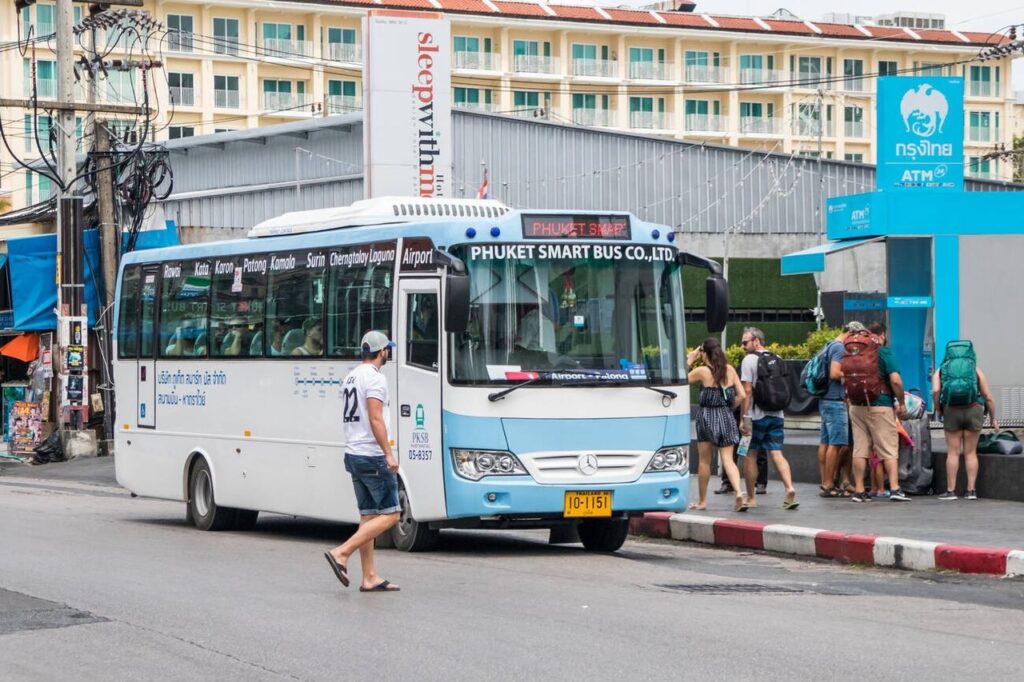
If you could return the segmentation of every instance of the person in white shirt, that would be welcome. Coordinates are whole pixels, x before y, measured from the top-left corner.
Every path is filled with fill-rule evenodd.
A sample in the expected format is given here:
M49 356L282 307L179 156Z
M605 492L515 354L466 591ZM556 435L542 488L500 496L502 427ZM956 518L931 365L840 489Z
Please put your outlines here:
M782 451L784 440L784 414L782 410L774 411L764 411L754 398L754 388L758 380L759 357L765 352L763 331L755 327L749 327L743 330L741 344L746 353L741 365L740 377L746 392L746 418L741 428L742 434L751 436L745 471L749 508L756 508L756 490L757 464L753 452L758 449L768 451L775 467L785 487L784 510L795 510L800 504L795 500L796 492L792 482L791 469Z
M370 331L361 339L362 363L348 374L343 384L343 422L345 430L345 469L351 474L360 516L359 528L346 542L324 554L339 581L347 588L350 584L347 566L352 554L359 550L362 570L361 592L392 592L400 590L398 586L377 575L374 557L374 539L388 530L398 522L400 515L397 480L398 462L391 446L389 427L389 397L387 381L381 371L388 359L389 350L396 345L379 331Z

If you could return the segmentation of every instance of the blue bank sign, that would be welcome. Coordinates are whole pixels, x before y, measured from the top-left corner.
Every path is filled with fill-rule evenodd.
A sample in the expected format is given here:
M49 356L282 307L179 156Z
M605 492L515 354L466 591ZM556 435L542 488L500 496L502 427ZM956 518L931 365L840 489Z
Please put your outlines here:
M878 79L877 116L878 146L877 189L884 192L899 190L943 190L962 191L964 174L963 161L964 120L963 105L964 86L962 78L942 77L884 77Z

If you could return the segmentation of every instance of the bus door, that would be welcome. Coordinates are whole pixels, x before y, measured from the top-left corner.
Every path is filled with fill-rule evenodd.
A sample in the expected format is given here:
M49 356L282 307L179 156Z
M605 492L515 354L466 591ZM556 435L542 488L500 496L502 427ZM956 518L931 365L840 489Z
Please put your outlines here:
M440 279L435 277L405 277L399 283L399 319L394 357L397 365L397 390L394 397L398 402L398 454L414 517L418 519L439 519L445 516L443 476L441 399L442 363L441 346Z
M156 321L156 314L158 299L158 266L149 266L142 269L142 281L140 301L140 332L139 353L136 371L138 398L137 402L136 423L138 427L154 428L157 387L157 382L155 361L158 332Z

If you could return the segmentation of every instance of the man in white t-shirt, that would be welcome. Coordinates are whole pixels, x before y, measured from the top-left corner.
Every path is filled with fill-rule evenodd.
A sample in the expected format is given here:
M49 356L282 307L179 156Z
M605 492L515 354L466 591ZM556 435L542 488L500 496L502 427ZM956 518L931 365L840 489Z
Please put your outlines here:
M755 327L744 328L741 344L747 354L741 363L740 378L746 392L746 407L745 414L750 423L745 419L741 429L744 435L752 435L745 469L748 498L748 506L756 507L756 494L755 481L757 474L756 460L753 454L757 449L769 452L776 470L783 482L786 492L782 508L789 510L795 509L800 505L795 500L796 492L792 482L790 467L782 452L784 437L784 414L782 410L774 411L764 411L757 403L753 396L758 377L759 357L765 352L764 343L765 339L763 331ZM768 353L769 360L775 357Z
M345 469L351 474L360 516L359 528L346 542L324 554L342 585L349 586L348 563L350 557L357 549L360 554L362 577L360 592L392 592L400 590L398 586L377 575L374 559L374 539L388 530L398 522L400 515L397 480L398 462L391 447L389 419L389 397L387 381L380 369L387 363L389 351L395 344L379 331L369 331L361 341L362 363L348 374L343 384L343 423L345 431Z

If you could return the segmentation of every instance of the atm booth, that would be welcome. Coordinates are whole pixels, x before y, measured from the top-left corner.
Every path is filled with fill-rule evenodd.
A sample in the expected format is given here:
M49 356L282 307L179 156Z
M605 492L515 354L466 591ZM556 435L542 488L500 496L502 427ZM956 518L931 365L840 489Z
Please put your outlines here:
M972 341L995 395L1000 424L1024 426L1024 361L1021 357L1024 334L1024 192L887 192L883 191L835 198L828 201L827 230L828 243L782 257L783 275L824 272L829 255L875 242L885 242L886 264L885 281L878 284L885 296L846 304L845 319L859 319L858 311L873 308L884 311L891 343L906 387L930 401L931 374L940 362L947 341L964 338Z
M885 295L863 304L881 309L887 319L890 341L906 387L929 400L931 375L941 361L948 340L971 339L996 398L1000 424L1024 426L1024 362L1020 358L1024 326L1020 292L1024 262L1024 192L964 192L964 142L963 79L958 77L899 77L877 79L877 191L828 199L827 207L826 244L782 257L782 274L824 272L828 255L871 242L885 242L886 274L879 287ZM859 318L857 310L844 310L846 320Z

